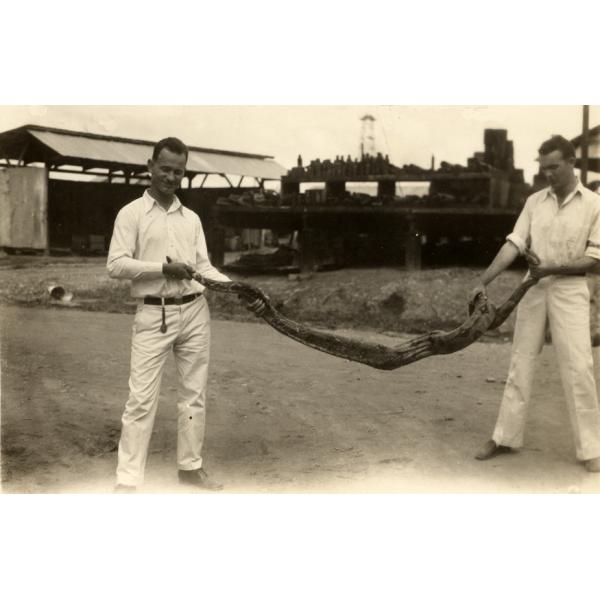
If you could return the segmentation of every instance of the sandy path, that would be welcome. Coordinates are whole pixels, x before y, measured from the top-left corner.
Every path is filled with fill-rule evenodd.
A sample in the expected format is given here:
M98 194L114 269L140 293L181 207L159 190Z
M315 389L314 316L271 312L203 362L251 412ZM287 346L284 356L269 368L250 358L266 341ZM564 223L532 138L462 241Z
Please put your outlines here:
M320 353L283 337L264 324L214 321L205 460L207 469L224 483L227 492L421 492L600 492L600 476L588 474L576 460L552 347L543 350L525 447L520 453L484 463L471 458L479 445L489 437L495 418L510 355L508 344L476 344L454 355L430 358L392 372L382 372ZM2 436L4 492L108 492L112 490L121 411L126 400L131 316L64 309L37 309L2 306ZM167 365L146 474L145 492L180 492L175 475L175 438L174 367L171 360ZM352 333L393 345L399 340L385 336Z

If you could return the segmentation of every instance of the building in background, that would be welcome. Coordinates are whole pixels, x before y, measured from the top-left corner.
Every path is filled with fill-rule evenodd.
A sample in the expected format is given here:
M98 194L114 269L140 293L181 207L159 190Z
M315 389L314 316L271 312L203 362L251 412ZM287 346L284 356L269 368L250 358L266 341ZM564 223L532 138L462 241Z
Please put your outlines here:
M105 253L109 244L115 217L121 207L141 195L150 181L146 166L156 142L29 125L0 133L0 247L7 251L22 250L93 253ZM231 190L261 191L266 181L279 179L287 171L270 156L189 146L185 188L177 194L188 207L198 213L207 225L207 238L210 246L210 209L218 197Z
M588 137L588 175L587 177L588 187L594 188L599 184L594 182L600 181L600 125L589 130ZM582 147L583 135L580 135L571 140L576 150L577 168L581 168Z

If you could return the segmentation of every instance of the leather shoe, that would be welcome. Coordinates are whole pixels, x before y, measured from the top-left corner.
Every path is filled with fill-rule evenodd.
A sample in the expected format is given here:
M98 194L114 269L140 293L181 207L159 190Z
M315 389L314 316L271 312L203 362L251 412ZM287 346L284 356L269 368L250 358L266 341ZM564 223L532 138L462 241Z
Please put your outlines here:
M202 469L190 470L178 470L178 476L179 482L182 484L191 485L209 491L218 491L224 488L221 484L210 478L208 474Z
M584 463L585 467L588 472L596 473L600 473L600 457L592 459L588 460L587 459Z
M136 491L136 486L132 486L123 484L117 484L114 489L114 493L135 493Z
M507 446L502 445L498 445L492 440L488 440L481 449L474 457L478 460L487 460L504 453L508 453L512 451L512 448Z

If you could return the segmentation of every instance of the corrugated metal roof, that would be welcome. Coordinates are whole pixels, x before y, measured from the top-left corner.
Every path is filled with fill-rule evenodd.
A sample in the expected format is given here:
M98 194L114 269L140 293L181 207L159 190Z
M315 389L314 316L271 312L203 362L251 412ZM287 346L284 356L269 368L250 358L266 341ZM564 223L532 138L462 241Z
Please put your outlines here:
M200 152L194 150L190 150L187 166L188 170L203 173L217 173L237 175L246 175L266 179L278 179L288 171L273 160L239 157Z
M149 141L134 140L59 130L46 129L38 127L26 127L27 132L62 157L82 161L128 165L134 167L143 167L151 156L154 143ZM189 150L187 169L190 173L241 175L265 179L278 179L288 171L274 160L263 156L207 149L201 149L191 146Z
M51 148L63 157L75 158L106 162L115 162L133 165L144 165L151 155L152 147L134 143L118 142L70 135L48 131L38 131L29 129L29 133L43 143Z

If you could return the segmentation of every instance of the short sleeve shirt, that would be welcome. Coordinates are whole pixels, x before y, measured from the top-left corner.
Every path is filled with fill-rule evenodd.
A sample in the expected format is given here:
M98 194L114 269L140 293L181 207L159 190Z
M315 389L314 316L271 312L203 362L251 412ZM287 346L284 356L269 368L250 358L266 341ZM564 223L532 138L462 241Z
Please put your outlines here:
M518 248L521 254L529 247L537 254L543 263L563 266L585 256L600 260L600 196L587 189L579 181L574 191L559 205L556 196L549 187L529 196L511 234L506 238Z

